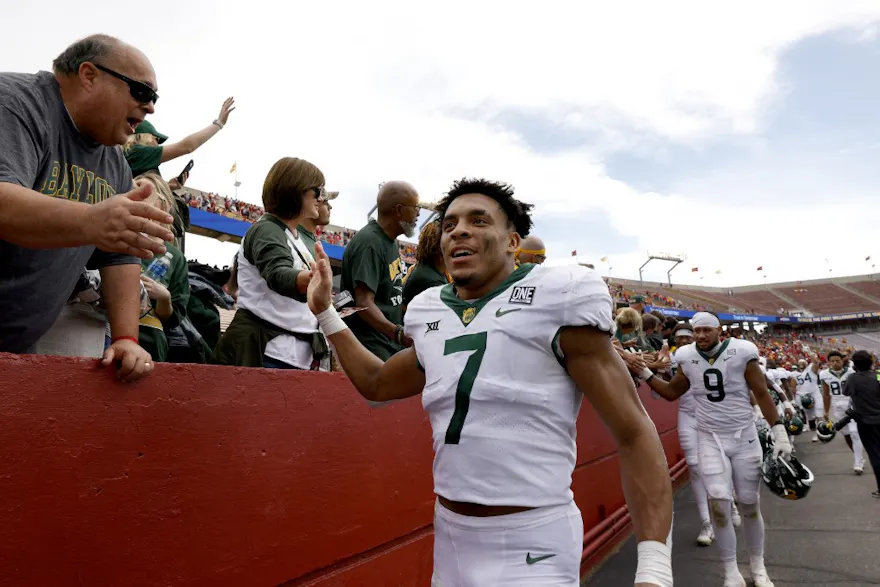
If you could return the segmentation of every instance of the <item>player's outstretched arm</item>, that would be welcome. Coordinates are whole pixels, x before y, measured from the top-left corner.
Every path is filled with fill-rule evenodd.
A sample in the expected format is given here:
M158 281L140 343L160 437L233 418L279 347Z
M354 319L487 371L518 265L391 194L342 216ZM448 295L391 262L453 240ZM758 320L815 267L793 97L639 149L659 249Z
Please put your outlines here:
M422 392L425 382L424 373L419 367L415 351L411 348L403 350L384 362L369 351L361 344L338 315L332 304L332 274L328 258L319 242L315 244L315 261L307 292L308 307L317 317L322 330L334 347L344 371L360 394L369 401L384 402L414 396Z
M690 382L684 375L681 369L678 370L670 381L666 381L656 376L647 369L643 373L646 382L651 388L655 392L668 401L675 401L688 391L690 386Z
M636 575L636 585L672 585L671 562L668 545L672 523L672 490L667 462L655 427L640 401L632 380L622 360L615 351L608 334L592 327L571 327L563 330L560 341L567 371L610 430L618 445L621 462L623 490L632 516L634 530L639 542L639 568Z

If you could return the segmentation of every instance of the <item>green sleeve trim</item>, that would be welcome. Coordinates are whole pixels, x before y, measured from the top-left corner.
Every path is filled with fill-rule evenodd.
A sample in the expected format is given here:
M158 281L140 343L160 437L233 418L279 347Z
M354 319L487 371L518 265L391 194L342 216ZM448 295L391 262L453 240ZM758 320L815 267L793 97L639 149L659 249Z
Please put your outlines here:
M246 234L242 242L242 250L246 259L258 269L260 275L267 283L270 289L281 295L305 302L305 296L296 290L296 279L301 270L295 268L292 255L283 229L273 223L262 221L256 223Z

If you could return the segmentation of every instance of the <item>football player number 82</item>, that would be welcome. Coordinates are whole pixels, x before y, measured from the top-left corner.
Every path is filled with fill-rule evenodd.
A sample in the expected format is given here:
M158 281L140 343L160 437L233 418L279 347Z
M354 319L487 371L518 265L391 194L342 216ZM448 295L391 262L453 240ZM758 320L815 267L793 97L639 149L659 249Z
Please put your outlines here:
M703 377L705 389L711 393L706 396L709 401L716 402L721 402L725 398L725 394L723 382L723 374L717 369L711 368L705 370Z
M471 392L486 351L487 332L480 332L459 336L445 341L444 355L448 355L463 352L472 352L465 365L457 384L454 411L445 435L445 444L459 444L461 433L468 410Z

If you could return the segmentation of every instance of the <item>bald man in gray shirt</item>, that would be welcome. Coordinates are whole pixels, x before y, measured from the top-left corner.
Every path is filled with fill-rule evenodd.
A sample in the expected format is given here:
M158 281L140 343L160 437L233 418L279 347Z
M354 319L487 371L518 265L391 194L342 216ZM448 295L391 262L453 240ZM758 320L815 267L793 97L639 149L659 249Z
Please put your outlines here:
M137 380L153 370L149 355L138 343L140 259L166 252L163 242L173 239L173 234L155 222L171 223L171 216L141 201L151 193L150 185L136 190L120 147L148 113L154 112L156 80L151 64L141 52L107 35L95 35L72 44L53 62L53 71L34 74L0 73L0 217L0 352L27 353L56 320L84 267L100 269L112 340L104 356L104 365L117 361L121 381Z

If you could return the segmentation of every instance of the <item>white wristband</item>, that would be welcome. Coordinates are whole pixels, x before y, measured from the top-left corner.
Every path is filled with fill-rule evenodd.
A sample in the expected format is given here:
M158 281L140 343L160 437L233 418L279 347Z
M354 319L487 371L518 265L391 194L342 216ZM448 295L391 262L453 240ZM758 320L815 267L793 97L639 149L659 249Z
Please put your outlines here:
M654 375L652 371L648 368L644 367L641 373L641 377L646 381Z
M671 546L657 541L644 541L637 543L638 563L634 583L648 583L664 587L673 587L673 578L671 560Z
M348 328L347 324L339 316L335 308L332 305L316 316L320 327L325 336L330 336Z

